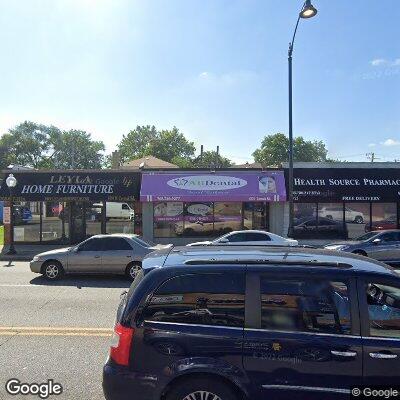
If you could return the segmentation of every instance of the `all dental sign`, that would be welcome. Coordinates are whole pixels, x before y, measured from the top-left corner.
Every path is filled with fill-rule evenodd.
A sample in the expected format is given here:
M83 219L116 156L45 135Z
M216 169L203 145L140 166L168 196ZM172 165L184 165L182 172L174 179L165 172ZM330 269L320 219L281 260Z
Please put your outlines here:
M173 179L167 181L167 185L171 187L183 190L194 191L222 191L236 189L247 186L247 181L241 178L229 176L220 176L200 175L198 176L184 176Z

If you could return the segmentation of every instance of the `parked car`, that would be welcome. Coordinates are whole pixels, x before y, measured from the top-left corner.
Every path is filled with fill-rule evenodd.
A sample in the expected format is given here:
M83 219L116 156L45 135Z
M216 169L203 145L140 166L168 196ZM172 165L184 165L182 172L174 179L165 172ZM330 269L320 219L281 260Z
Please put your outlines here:
M319 237L323 238L348 238L348 233L346 224L343 224L343 221L337 221L327 218L319 217L318 220L315 216L310 218L305 218L296 220L293 230L294 234L294 237L303 239L308 238L312 238L314 239Z
M298 241L293 239L285 238L275 234L269 232L258 230L244 230L242 231L235 231L224 235L218 238L211 241L204 241L191 243L186 246L193 246L216 245L222 244L225 245L258 245L269 246L273 245L288 246L298 246Z
M126 275L129 279L133 279L141 268L141 263L144 256L149 253L158 249L171 247L171 245L152 245L144 241L136 235L120 234L113 234L111 235L96 235L75 246L71 247L48 251L35 256L30 263L30 268L32 272L43 274L47 279L52 280L60 279L64 274L77 273L91 274L108 273Z
M323 250L276 248L211 246L199 248L176 248L154 252L144 259L142 271L138 274L129 291L123 295L118 310L110 353L103 370L103 388L106 400L151 399L180 400L192 399L245 400L309 398L326 398L330 395L348 399L351 389L368 381L368 386L392 384L400 379L400 276L389 267L377 261L353 255Z
M348 252L370 257L383 262L391 264L396 264L400 263L400 230L390 230L386 231L373 231L365 234L359 237L355 240L342 242L336 242L325 245L326 249Z
M375 231L380 230L386 230L397 229L397 217L396 215L392 215L385 219L378 221L373 221L371 225L367 224L365 226L365 232Z
M130 207L128 203L114 202L106 202L106 218L109 219L113 218L134 220L135 214L134 210ZM100 215L102 210L103 204L101 203L95 203L92 208Z
M339 221L343 221L343 210L342 206L324 206L319 211L319 216ZM362 212L356 211L345 206L345 218L346 222L352 222L360 224L364 223L364 216Z

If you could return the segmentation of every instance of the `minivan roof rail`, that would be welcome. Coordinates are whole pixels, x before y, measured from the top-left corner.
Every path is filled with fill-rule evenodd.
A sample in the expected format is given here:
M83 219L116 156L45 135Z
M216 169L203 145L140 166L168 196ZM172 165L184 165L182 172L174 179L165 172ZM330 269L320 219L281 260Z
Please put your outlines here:
M343 268L345 269L352 268L352 265L346 263L338 262L330 262L314 260L282 260L260 259L189 259L184 262L184 264L189 265L218 265L237 264L244 265L242 264L253 265L272 265L301 266L324 267Z

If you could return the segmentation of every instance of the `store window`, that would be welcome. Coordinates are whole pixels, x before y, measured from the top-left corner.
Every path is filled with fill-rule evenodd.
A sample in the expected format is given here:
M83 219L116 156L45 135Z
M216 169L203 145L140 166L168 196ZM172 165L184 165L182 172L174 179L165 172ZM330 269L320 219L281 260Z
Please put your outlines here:
M190 203L185 203L184 208L184 229L183 234L188 237L197 236L207 236L213 234L214 226L214 207L213 203L209 202L192 202Z
M154 237L175 237L183 235L184 231L183 220L183 202L155 202L154 205Z
M86 233L86 237L89 237L100 234L102 233L101 214L101 205L99 208L99 204L90 202L84 204L85 219Z
M156 291L150 300L144 312L143 319L148 321L169 322L191 324L244 327L244 291L245 284L244 273L225 273L223 274L202 274L178 276L167 281Z
M345 216L346 226L348 234L348 239L356 238L362 235L369 230L370 224L370 203L345 203Z
M317 203L295 203L294 206L294 219L293 224L294 236L300 238L311 238L316 237L317 233Z
M133 202L106 202L106 232L110 234L116 233L133 234L134 232L135 215ZM101 203L100 211L102 211L103 203Z
M214 204L214 235L218 236L229 232L242 229L242 203L216 202Z
M397 229L397 203L372 203L372 221L371 226L372 230Z
M42 242L67 242L69 234L69 223L64 212L63 211L65 207L65 203L53 201L54 202L44 202L42 210L42 227L41 234Z
M13 207L14 221L14 238L15 242L39 242L40 240L41 205L42 206L41 202L21 202L19 203L15 203Z
M246 229L264 230L268 230L268 216L267 212L268 208L268 204L260 202L244 202L243 205L243 228Z
M263 329L302 332L351 334L350 311L350 305L346 283L312 279L288 280L277 280L264 277L261 281L262 320L261 324Z

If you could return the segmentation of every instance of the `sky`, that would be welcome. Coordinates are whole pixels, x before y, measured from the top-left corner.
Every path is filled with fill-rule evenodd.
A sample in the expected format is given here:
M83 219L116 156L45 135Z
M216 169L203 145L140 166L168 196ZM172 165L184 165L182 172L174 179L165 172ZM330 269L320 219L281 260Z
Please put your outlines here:
M252 154L266 134L288 131L287 49L302 2L295 0L0 0L0 45L2 49L0 67L0 134L24 120L55 125L63 129L81 129L90 132L95 139L103 140L108 152L114 151L122 136L138 125L154 125L159 129L179 128L199 149L202 143L207 151L219 145L221 153L239 163L252 162ZM367 153L374 153L378 162L400 159L400 0L313 0L318 13L315 18L300 21L293 57L294 106L294 135L325 142L331 158L350 161L367 161Z

